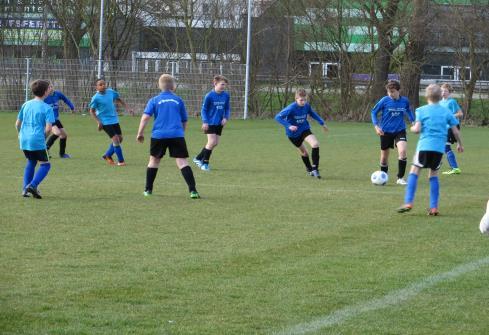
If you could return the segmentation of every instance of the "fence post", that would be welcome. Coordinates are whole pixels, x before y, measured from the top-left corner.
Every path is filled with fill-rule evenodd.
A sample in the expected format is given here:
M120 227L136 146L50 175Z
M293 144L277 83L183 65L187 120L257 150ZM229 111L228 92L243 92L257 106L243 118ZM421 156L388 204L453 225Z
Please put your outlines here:
M29 98L29 90L30 74L31 68L30 70L31 64L31 60L30 58L26 58L26 68L25 91L25 100L26 102Z

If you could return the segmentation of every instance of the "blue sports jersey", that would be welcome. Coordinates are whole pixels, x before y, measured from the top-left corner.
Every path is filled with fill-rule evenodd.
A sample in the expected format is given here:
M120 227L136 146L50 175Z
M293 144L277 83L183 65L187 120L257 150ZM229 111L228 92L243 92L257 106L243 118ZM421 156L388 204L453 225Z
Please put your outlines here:
M143 114L154 116L154 121L152 133L152 138L159 139L184 137L184 132L183 123L188 121L187 113L184 102L180 97L169 91L165 91L154 97L149 100Z
M62 100L72 111L74 110L74 106L72 102L62 93L59 91L54 91L53 93L47 96L44 100L44 102L51 106L53 110L54 114L55 120L59 120L59 100Z
M438 103L442 106L449 109L452 113L452 114L456 114L457 112L458 111L462 109L454 98L450 98L446 99L443 99Z
M110 125L119 123L118 115L115 107L114 100L119 99L119 94L115 91L111 89L106 89L104 93L97 92L92 98L89 107L96 110L96 114L102 125Z
M23 104L19 112L17 119L21 121L21 127L19 133L19 137L20 149L25 150L33 151L46 149L45 136L45 128L47 123L54 123L55 121L53 110L49 105L38 99L32 99Z
M374 126L379 126L384 132L391 133L396 133L406 129L406 125L404 120L404 116L407 115L411 123L414 122L414 116L410 108L409 100L405 96L400 96L399 99L395 100L388 96L385 96L376 103L371 112L371 119ZM380 111L381 113L381 117L380 126L377 116Z
M447 127L452 127L458 125L459 123L452 113L446 108L437 103L423 106L417 109L416 110L416 122L421 122L421 131L417 147L417 151L432 151L444 153L447 136Z
M206 95L203 101L201 110L201 114L202 122L211 125L220 125L223 118L229 119L230 115L230 97L228 93L224 91L220 93L218 93L213 90Z
M275 116L275 120L284 126L287 137L294 138L299 137L303 132L310 129L309 121L308 123L307 119L308 115L317 121L321 126L325 125L324 121L312 108L308 102L302 107L297 104L297 102L294 102L286 107L279 113ZM293 132L288 128L291 126L296 126L298 127L297 131Z

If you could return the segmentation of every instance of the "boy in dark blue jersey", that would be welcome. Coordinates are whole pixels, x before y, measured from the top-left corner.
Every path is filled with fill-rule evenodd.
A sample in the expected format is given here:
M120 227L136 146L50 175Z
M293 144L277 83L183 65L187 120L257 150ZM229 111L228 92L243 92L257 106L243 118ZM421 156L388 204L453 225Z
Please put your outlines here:
M30 85L35 98L24 103L19 112L16 123L16 128L18 132L20 147L23 151L26 158L27 162L24 172L22 196L27 197L31 195L38 200L42 198L38 190L39 185L47 175L51 167L46 148L45 137L50 131L55 120L52 108L43 101L50 92L50 85L48 81L44 80L36 80ZM40 163L37 172L35 170L38 161Z
M446 83L441 85L442 99L439 104L444 107L449 109L456 118L460 121L463 116L463 112L462 109L454 98L451 97L451 93L453 92L453 87L449 84ZM447 160L451 168L451 169L442 173L445 175L461 174L461 170L458 165L455 154L452 150L451 145L456 142L456 138L455 138L451 129L448 129L448 133L447 140L445 147L445 152ZM460 123L456 128L460 129Z
M410 108L409 100L405 97L400 95L400 85L398 81L394 80L389 80L386 86L387 95L377 102L371 112L371 118L376 132L380 137L380 145L381 149L380 158L380 169L388 174L388 161L390 148L397 147L398 153L398 165L397 184L402 185L407 184L404 178L407 162L407 148L406 125L404 119L405 115L409 118L410 122L414 122L414 116ZM377 114L381 112L381 122L377 118Z
M118 159L117 166L126 166L121 146L121 143L123 139L115 103L121 104L132 116L133 112L119 96L118 92L111 89L107 88L106 83L103 79L99 79L95 82L97 93L92 98L89 106L91 115L97 121L97 127L100 132L103 129L112 140L106 152L102 157L109 165L116 165L111 156L115 153Z
M200 198L199 194L196 189L195 179L191 167L187 164L188 152L184 136L185 129L187 124L187 112L183 100L178 96L173 93L176 87L174 78L170 75L164 74L159 77L159 86L162 92L149 100L141 119L136 139L140 143L144 143L144 130L151 117L154 116L154 121L151 138L150 155L146 176L146 183L144 196L151 196L153 191L153 186L157 173L161 159L165 154L167 149L169 149L169 155L176 159L176 164L187 184L191 199L196 199Z
M293 145L297 147L307 171L309 175L317 178L321 178L319 171L319 142L315 136L310 130L310 126L306 118L310 116L318 122L322 126L324 131L327 131L328 129L323 119L315 112L307 101L307 94L304 88L296 90L295 97L295 102L285 108L275 116L275 120L284 126L286 134ZM303 143L305 141L311 146L312 166L310 161L308 152Z
M410 129L415 133L420 133L418 144L409 176L406 190L404 203L397 211L402 214L412 209L417 186L418 177L421 168L430 168L429 178L430 188L430 208L427 215L438 216L439 186L438 172L442 160L447 133L447 127L451 128L454 136L457 140L457 150L462 153L464 150L457 126L459 122L449 110L439 104L441 97L441 90L439 86L435 84L431 84L426 89L426 97L428 104L417 109L415 123Z
M59 137L60 141L59 154L60 158L71 158L71 156L65 152L66 150L67 134L59 118L59 100L63 101L74 113L74 105L62 92L54 90L52 84L50 88L51 92L43 101L52 107L54 113L55 121L52 126L51 135L48 139L46 143L47 148L48 152L54 143Z
M202 125L202 129L207 136L207 143L202 150L192 161L204 171L210 171L209 162L212 151L219 143L223 128L229 119L230 115L230 96L225 90L228 83L228 79L221 75L216 75L213 80L214 89L206 95L203 102L201 111Z

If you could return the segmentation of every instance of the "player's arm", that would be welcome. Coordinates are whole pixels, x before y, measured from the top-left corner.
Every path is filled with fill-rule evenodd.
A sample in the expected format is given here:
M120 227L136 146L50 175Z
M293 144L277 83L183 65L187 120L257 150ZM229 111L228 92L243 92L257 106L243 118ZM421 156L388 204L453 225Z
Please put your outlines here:
M17 132L19 133L21 128L22 122L21 120L17 119L15 125Z
M385 134L384 133L378 123L377 115L381 108L383 99L382 101L381 99L374 107L371 111L371 119L375 129L377 135L381 136Z
M208 129L208 106L210 98L209 95L206 95L202 104L201 113L202 127L201 127L203 131L207 131Z
M226 100L226 102L224 108L225 108L224 117L222 121L221 120L221 125L224 126L226 124L230 117L230 99L229 96Z
M315 112L312 108L311 106L309 109L309 115L321 125L323 129L323 131L328 131L328 128L325 122L320 116L320 115Z
M185 104L183 101L181 101L179 110L181 121L182 119L182 126L184 131L186 131L188 118L188 114L186 109Z
M463 113L462 109L458 109L456 113L454 115L456 118L461 119L462 119L463 115Z
M90 108L89 110L90 114L95 121L97 122L97 126L99 131L103 129L103 126L101 122L97 116L96 114L96 110L94 108Z
M416 134L420 133L421 129L421 123L420 121L416 121L410 128L411 132L416 133Z
M73 104L64 94L60 93L60 97L66 105L70 108L72 112L74 112L74 108L75 109Z
M140 122L136 139L139 143L143 143L144 141L144 130L151 117L151 116L147 114L143 114L141 118Z
M452 126L451 129L454 136L457 141L457 151L459 152L463 152L464 150L464 148L462 142L460 131L457 127L458 126Z
M287 121L287 117L290 113L290 109L286 107L274 117L275 120L286 128L292 131L296 131L298 129L297 126L292 125Z
M115 100L116 104L121 105L125 110L129 112L130 115L134 115L134 113L133 109L128 106L125 101L124 101L119 97L118 96Z

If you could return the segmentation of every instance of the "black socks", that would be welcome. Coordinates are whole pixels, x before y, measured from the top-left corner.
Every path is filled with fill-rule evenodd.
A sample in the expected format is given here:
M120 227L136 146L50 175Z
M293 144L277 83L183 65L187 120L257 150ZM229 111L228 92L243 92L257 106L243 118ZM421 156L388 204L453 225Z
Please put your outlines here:
M398 162L398 178L403 178L405 174L407 163L407 158L403 158L405 159L399 159Z
M189 167L191 166L186 166L180 170L188 186L189 190L189 192L196 192L196 188L194 176L191 168Z
M158 168L152 168L148 167L147 169L146 178L146 182L145 191L152 191L153 189L154 180L155 180L157 174Z

